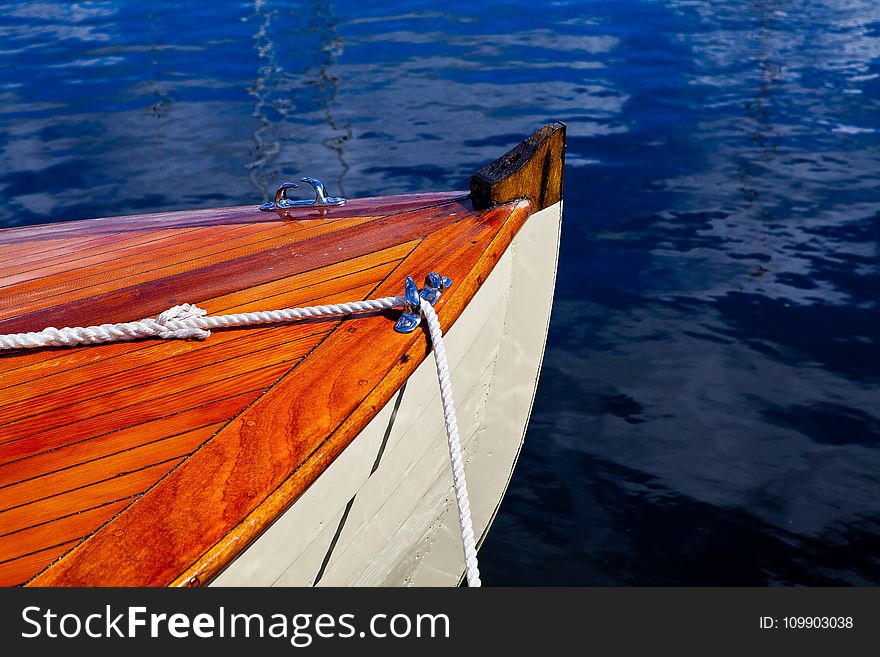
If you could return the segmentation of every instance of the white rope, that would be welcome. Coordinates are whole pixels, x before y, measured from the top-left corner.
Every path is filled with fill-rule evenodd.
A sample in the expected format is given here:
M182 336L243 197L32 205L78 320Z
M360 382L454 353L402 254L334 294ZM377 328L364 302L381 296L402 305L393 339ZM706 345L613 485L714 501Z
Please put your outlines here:
M376 311L403 306L406 298L398 296L339 304L213 316L208 316L206 311L192 304L182 304L166 310L153 319L147 318L139 321L83 327L47 328L37 332L0 335L0 351L12 349L87 345L152 337L168 339L205 339L210 336L210 329L285 322L293 320ZM427 322L436 363L445 423L465 561L467 581L470 587L481 587L475 541L451 384L442 331L436 312L428 301L420 299L421 310Z
M481 587L476 548L459 435L447 360L441 327L436 312L428 301L421 299L421 309L427 322L434 353L440 388L441 399L446 427L455 494L457 503L461 535L464 552L467 579L469 587Z
M132 340L141 338L154 337L169 339L205 339L210 336L210 329L234 327L283 322L294 320L383 310L403 305L404 297L387 297L378 299L320 306L242 313L206 317L207 311L189 303L172 307L153 319L148 318L132 322L84 327L47 328L36 332L0 335L0 351L23 348L70 346Z

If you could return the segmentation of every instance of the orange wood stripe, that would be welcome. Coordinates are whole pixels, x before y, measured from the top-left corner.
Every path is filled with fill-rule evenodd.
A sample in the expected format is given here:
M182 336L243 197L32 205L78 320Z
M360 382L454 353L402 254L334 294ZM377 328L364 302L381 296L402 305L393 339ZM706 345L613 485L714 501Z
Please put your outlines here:
M45 254L56 254L63 255L93 243L97 238L79 236L54 239L39 239L35 237L26 241L7 243L2 242L2 232L0 232L0 262L4 267L8 262L15 261L21 263L26 263L33 258L43 258Z
M88 486L33 503L0 512L0 531L4 536L32 527L133 495L140 494L183 460L182 458L176 458Z
M156 269L193 259L200 255L225 252L237 246L255 245L273 237L291 237L303 232L306 228L319 231L332 228L330 220L314 220L304 227L303 222L287 222L277 219L259 224L238 224L172 231L166 230L168 237L141 245L119 245L109 251L87 258L81 258L73 253L69 261L54 261L47 265L31 267L26 270L19 266L14 269L23 281L35 278L46 279L42 286L68 284L73 289L79 287L72 282L88 280L97 273L104 275L107 280L120 278L135 265L145 263ZM39 285L35 282L21 289L28 292L39 290ZM0 281L4 287L16 282L14 275ZM363 217L368 220L374 217Z
M1 320L0 331L11 332L32 330L34 326L85 326L99 323L130 320L131 309L136 308L146 317L183 302L211 298L370 253L422 237L448 223L451 216L464 216L470 212L467 206L452 202L417 213L401 214L314 237L299 245L290 245L266 250L252 256L239 258L118 290Z
M29 427L25 426L11 436L9 442L0 445L0 460L5 461L18 458L22 450L16 441L27 440L30 444L28 450L35 453L74 443L126 427L130 427L161 418L187 408L193 408L217 400L233 396L244 391L268 386L293 366L289 362L269 367L260 367L243 375L230 377L195 387L175 395L157 399L150 403L115 409L98 416L80 418L72 423L46 430L36 421ZM52 423L52 418L46 418L46 423Z
M235 312L318 304L334 285L349 287L359 285L360 277L372 269L393 263L408 254L417 242L413 241L350 260L275 281L270 283L220 297L199 302L200 306L212 314L224 314ZM25 350L0 356L0 389L24 383L41 377L68 371L87 364L158 346L155 341L138 341L129 343L114 343L102 345L100 349L89 347L70 349ZM189 349L192 342L162 341L163 347L155 352L161 357L169 357ZM285 290L296 294L286 298L280 296ZM382 280L378 272L376 280Z
M81 541L78 539L10 561L0 563L0 586L14 586L22 584L29 579L37 572L49 565Z
M153 464L188 455L222 426L222 422L199 430L172 437L153 436L158 440L119 453L72 467L62 471L35 478L0 489L0 511L9 509L97 483Z
M394 333L390 317L375 316L346 321L346 330L333 332L302 364L251 405L187 460L186 466L173 472L130 508L33 581L37 584L169 584L183 572L207 581L284 510L309 485L364 426L429 352L422 331L407 335ZM521 203L478 214L466 213L436 229L397 269L415 275L439 268L456 282L439 303L442 324L448 327L466 305L528 215L528 203ZM400 286L392 277L372 293L383 297ZM346 366L342 372L337 364L344 353ZM164 537L160 543L151 539L158 531Z
M265 251L285 247L289 248L297 242L310 239L326 233L331 224L326 223L293 233L285 231L283 235L252 243L246 238L243 245L233 239L234 248L225 249L225 242L205 248L196 248L191 252L195 257L189 258L189 249L184 250L181 259L164 264L160 260L155 267L150 264L114 271L109 267L106 276L97 273L85 279L66 282L64 276L51 277L44 286L30 282L13 286L5 290L4 299L7 305L0 315L8 317L49 307L63 297L66 303L150 282L158 278L167 278L235 260L246 260ZM335 231L373 221L373 217L359 217L333 222L332 227Z
M250 310L325 304L323 300L335 290L352 287L352 280L366 280L366 276L372 275L375 282L383 280L392 269L417 246L420 240L413 240L405 243L289 277L199 302L199 306L214 314L225 314Z
M119 453L157 440L189 433L188 428L207 438L216 429L216 425L233 417L261 394L266 388L261 388L132 427L90 438L58 448L33 453L33 448L29 441L18 441L22 449L17 459L0 465L0 487L67 469L77 465Z
M59 271L64 271L86 264L109 259L114 252L139 248L146 250L171 242L178 242L194 235L199 231L214 232L214 228L191 228L179 230L169 228L159 231L136 231L112 234L86 240L78 244L68 245L58 248L38 251L44 243L36 239L32 243L16 245L19 256L0 261L0 283L7 285L6 277L27 272L37 276L47 276L53 273L53 268L59 265Z
M174 455L183 447L197 446L201 441L195 441L194 445L180 446L177 440L170 439L152 443L138 449L130 449L117 455L84 464L8 487L0 491L0 508L32 502L39 496L46 497L64 492L77 485L85 485L94 481L99 476L111 477L119 471L131 470L131 464L149 462ZM346 298L359 298L374 288L377 282L383 278L397 261L382 267L377 272L375 266L369 273L370 285L359 291L355 289L350 296L343 292L336 292L337 296L342 294ZM310 293L312 294L331 283L338 288L340 279L349 279L353 276L342 276L332 281L313 285ZM108 378L104 377L100 380L106 383ZM186 449L183 453L187 454L192 450Z
M153 253L167 251L181 253L181 242L217 241L219 229L211 227L175 231L166 229L164 236L134 233L135 237L126 237L131 233L124 233L103 239L104 244L88 249L68 250L62 253L52 253L41 259L28 258L23 262L5 263L0 268L0 292L13 285L28 282L36 288L38 282L60 282L65 279L60 277L75 278L87 277L95 267L116 268L124 258L132 263L151 261ZM244 228L234 227L236 234L257 232L259 226L248 225Z
M238 356L256 355L266 349L274 348L287 359L303 357L328 332L326 326L303 323L250 332L245 328L218 331L214 344L190 343L188 350L182 350L173 357L166 357L164 353L148 349L136 351L124 358L101 362L87 368L79 368L56 377L50 376L19 386L0 390L0 433L4 424L69 406L72 401L86 403L109 394L136 387L142 399L149 399L146 386L176 374L193 381L211 381L212 374L201 369L218 365L217 376L227 375ZM101 386L95 386L95 381L101 381Z
M250 352L219 362L208 363L190 371L180 372L178 368L163 368L161 372L162 378L153 379L146 383L139 383L136 379L130 386L104 394L103 385L97 388L99 395L89 399L70 398L78 400L73 403L60 406L56 396L41 398L22 407L13 404L2 408L4 418L16 417L2 426L3 443L70 424L79 421L88 420L117 410L161 400L173 399L177 394L188 391L194 387L244 375L259 366L271 366L298 361L326 335L324 333L294 342L289 348L278 349L273 345L256 352Z
M135 498L130 497L125 499L113 502L11 534L0 537L0 564L9 560L23 557L52 546L80 539L90 534L101 525L132 502ZM4 567L0 565L0 574ZM25 578L31 576L26 574Z
M257 210L254 205L225 208L216 208L113 217L0 229L0 246L31 241L35 239L48 240L71 237L84 237L138 230L156 230L169 227L182 228L240 223L264 223L271 214ZM342 218L380 213L385 216L426 208L444 202L467 197L468 191L454 191L360 198L351 200L344 206L327 208L309 207L296 208L285 212L288 220L298 220L320 218Z
M336 322L330 319L299 322L261 329L253 327L216 331L210 342L191 342L186 350L181 349L175 357L167 357L167 350L142 350L131 353L128 357L99 363L88 368L79 368L58 377L49 376L27 384L0 390L0 433L3 426L27 418L51 412L57 416L75 400L77 405L86 406L96 399L103 405L103 397L119 392L133 389L136 397L142 400L150 399L154 382L161 382L161 389L168 390L176 378L191 380L210 381L239 366L242 357L264 358L267 350L272 350L272 356L289 360L305 356L329 331ZM351 289L336 292L317 301L323 304L362 298L385 276L378 277L371 271L367 283ZM383 273L387 274L392 268L386 265ZM99 388L94 385L95 380L102 381ZM206 369L217 366L216 372ZM117 406L122 403L113 398Z

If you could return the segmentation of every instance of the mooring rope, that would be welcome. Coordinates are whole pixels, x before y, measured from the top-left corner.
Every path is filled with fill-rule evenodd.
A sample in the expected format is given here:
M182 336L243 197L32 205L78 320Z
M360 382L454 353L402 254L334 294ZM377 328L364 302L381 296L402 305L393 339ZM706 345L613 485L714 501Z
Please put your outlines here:
M457 504L468 586L473 587L481 587L475 541L459 435L447 360L441 327L435 310L427 300L421 298L421 310L427 322L437 371L453 476L453 482Z
M267 324L330 316L343 316L402 307L414 310L403 295L347 303L211 316L204 310L193 304L176 305L161 313L154 319L150 318L129 322L82 327L46 328L42 331L0 335L0 351L46 347L66 347L132 340L153 337L165 339L208 339L211 329ZM458 512L468 586L481 587L473 526L465 477L464 464L442 331L436 312L429 301L420 298L420 310L427 323L436 365Z
M0 350L28 348L86 345L153 337L168 339L186 339L193 338L203 340L210 336L210 329L224 328L283 322L303 319L377 311L402 306L405 297L386 297L378 299L320 306L232 314L216 316L207 316L207 311L187 303L175 306L161 313L154 319L148 318L137 321L84 327L46 328L37 332L0 335Z

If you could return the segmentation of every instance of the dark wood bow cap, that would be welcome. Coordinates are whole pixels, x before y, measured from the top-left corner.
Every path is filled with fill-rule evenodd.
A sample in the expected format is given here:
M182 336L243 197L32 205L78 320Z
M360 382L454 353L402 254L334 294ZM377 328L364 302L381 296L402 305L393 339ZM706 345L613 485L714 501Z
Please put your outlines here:
M475 172L470 179L470 196L474 209L489 209L516 199L527 198L532 202L532 211L536 212L560 201L562 196L564 169L566 124L557 121L544 126L498 159Z

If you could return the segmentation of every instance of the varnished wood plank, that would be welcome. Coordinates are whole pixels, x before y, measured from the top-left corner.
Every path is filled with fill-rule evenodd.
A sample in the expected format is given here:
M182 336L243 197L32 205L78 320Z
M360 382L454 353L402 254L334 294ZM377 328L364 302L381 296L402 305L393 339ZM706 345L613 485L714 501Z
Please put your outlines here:
M0 512L98 483L126 473L188 455L220 428L220 422L205 428L170 437L160 439L108 456L76 465L61 471L18 482L0 489ZM0 547L0 559L4 558Z
M22 584L34 574L50 564L81 541L77 539L22 557L0 563L0 586L14 586Z
M11 534L0 536L0 574L4 569L2 563L29 555L62 544L68 544L72 541L77 541L90 534L97 528L133 501L133 496L62 518L58 520L42 524ZM23 579L32 576L33 572L24 574Z
M397 261L413 249L417 241L412 241L352 259L211 299L199 301L199 305L212 315L316 304L340 287L350 288L367 282L365 276L374 276L377 282L384 273L376 270ZM81 367L150 348L158 358L169 358L197 347L197 343L182 341L138 341L103 345L100 350L86 347L72 349L23 350L13 354L0 355L0 389L22 384L46 376L57 375ZM221 340L227 334L220 331ZM246 331L260 330L252 328Z
M71 423L48 429L35 422L31 428L24 424L0 446L0 459L4 462L21 454L21 447L16 441L27 440L32 451L39 452L78 442L85 439L155 420L177 412L182 408L194 408L215 400L233 396L245 390L251 390L269 385L291 368L291 364L284 363L269 367L255 366L255 370L236 376L230 376L211 383L191 388L175 395L159 398L148 404L139 404L123 408L117 408L103 414L79 419ZM54 422L49 418L47 424Z
M82 510L86 510L141 493L184 459L177 458L78 489L29 504L0 512L0 530L4 536L10 534L67 516Z
M0 266L3 270L27 266L34 261L42 261L56 257L63 257L80 249L93 247L99 245L103 241L116 241L122 237L118 235L101 237L79 236L51 239L41 239L35 236L30 239L7 243L2 242L2 233L0 233Z
M162 231L177 233L176 237L112 249L92 258L73 258L69 261L57 261L27 273L33 279L34 273L45 281L33 283L29 286L17 286L12 290L32 293L43 287L66 285L72 290L79 289L74 283L94 275L96 269L108 280L115 280L121 277L135 265L148 262L150 269L138 268L137 273L155 270L160 271L168 267L216 254L218 261L234 258L235 248L251 246L256 251L272 244L272 238L278 239L299 237L304 238L343 226L371 220L373 215L339 220L315 220L308 222L289 222L277 218L258 224L239 224L219 227L215 226L177 231Z
M192 228L180 230L170 228L162 231L148 231L119 233L86 240L81 243L45 250L45 243L36 239L30 243L13 245L18 257L12 258L4 258L0 263L0 285L6 286L16 281L10 277L27 274L31 278L48 276L58 271L65 271L90 264L107 261L117 253L124 251L148 250L169 243L181 243L199 232L216 232L215 228Z
M119 453L158 440L196 432L205 438L210 437L215 430L217 424L230 419L258 397L266 388L259 388L135 426L92 437L54 449L45 449L41 451L25 441L18 441L22 450L0 467L0 487L5 487L20 481L25 481L51 473L62 471L77 465Z
M279 349L273 344L256 351L251 351L222 361L206 363L190 371L182 371L173 367L162 368L157 377L143 382L135 380L131 385L108 392L100 385L95 396L86 398L61 395L46 396L20 404L8 404L0 410L2 420L0 444L30 435L36 430L47 431L139 405L147 405L161 400L166 402L196 387L210 384L230 378L238 378L257 368L256 362L264 366L289 365L301 359L325 334L320 334L294 342L291 350ZM177 408L188 408L183 404Z
M16 227L0 229L0 248L8 245L37 240L43 241L75 237L93 237L129 231L146 230L159 230L170 227L177 229L205 226L221 226L245 223L264 223L271 214L259 211L256 205L224 208L217 208L110 217ZM288 209L283 213L286 220L308 220L318 218L331 219L380 214L386 216L427 208L439 204L466 197L468 192L454 191L410 194L405 195L358 198L338 207L304 207Z
M144 283L0 320L0 332L16 332L32 330L34 326L94 325L100 323L130 320L131 308L136 308L145 316L153 315L174 305L217 296L370 253L422 237L449 221L450 215L462 216L471 210L455 201L412 213L404 213L324 234L311 239L299 247L295 244L266 250L259 253L185 272Z
M238 207L215 208L121 216L105 217L47 224L39 224L4 229L0 229L0 246L11 244L19 244L36 240L43 241L64 239L74 235L87 238L118 235L126 232L163 230L168 228L183 229L211 226L220 226L247 223L263 223L267 217L252 206Z
M200 256L219 255L232 251L235 247L252 246L258 250L271 243L272 238L290 238L307 230L318 231L332 227L330 221L318 220L307 226L296 223L277 220L272 222L192 229L177 232L176 238L122 247L91 257L79 257L64 262L56 261L28 273L32 276L36 275L51 281L53 285L68 284L94 276L96 272L103 276L117 279L132 271L133 266L148 262L152 270L161 270L166 267L194 260ZM376 217L362 217L353 221L367 221ZM7 286L7 279L0 279L0 285ZM141 267L138 272L145 271Z
M6 305L1 315L9 316L41 309L55 304L62 297L66 303L126 288L236 260L244 260L268 250L294 246L297 242L310 240L316 236L372 221L373 217L357 217L333 222L322 222L293 230L283 227L273 231L273 236L254 241L251 235L236 240L234 233L229 239L214 240L206 246L199 243L176 244L171 249L177 257L166 259L148 260L146 265L137 262L121 268L109 264L103 272L92 271L82 279L78 270L14 285L2 291Z
M22 385L0 390L0 433L6 424L45 413L51 413L74 404L88 404L93 400L128 389L135 389L137 399L150 400L150 384L178 375L195 384L234 372L230 367L238 364L236 359L253 355L259 358L259 353L267 349L283 352L287 360L303 357L327 332L327 328L313 324L298 324L278 327L277 331L259 330L248 333L245 328L217 332L216 344L195 343L192 348L169 358L147 349L134 352L126 358L103 361L91 367L79 368L61 375L47 377ZM95 386L93 381L101 381L101 386ZM174 384L168 380L170 392Z
M498 159L478 171L470 179L470 195L475 208L489 208L521 198L528 198L532 204L532 211L536 212L560 201L562 197L564 169L566 125L560 122L554 122L543 127Z
M47 250L53 250L57 251L66 250L73 246L79 245L89 241L94 238L78 235L72 235L63 238L40 240L33 236L30 241L31 253L36 254L40 254ZM23 251L21 243L11 242L7 243L2 240L4 233L0 229L0 257L4 263L7 258L21 256ZM13 229L4 229L8 231L7 235L11 235Z
M187 573L206 581L294 500L297 496L335 457L428 353L423 334L395 334L390 317L373 316L345 322L346 330L336 331L307 358L308 366L284 378L187 460L186 466L170 474L138 502L113 520L113 531L101 530L33 581L37 584L111 583L97 565L113 570L112 584L158 584L170 582L192 563ZM399 266L400 276L439 269L457 282L439 303L441 319L448 328L506 248L528 214L527 202L485 213L461 212L433 225L428 238ZM393 275L373 293L377 296L399 293L400 283ZM160 527L164 539L161 545L144 546L144 539ZM341 354L345 354L346 368L336 368Z

